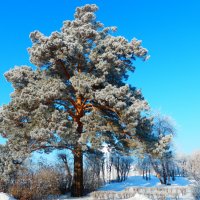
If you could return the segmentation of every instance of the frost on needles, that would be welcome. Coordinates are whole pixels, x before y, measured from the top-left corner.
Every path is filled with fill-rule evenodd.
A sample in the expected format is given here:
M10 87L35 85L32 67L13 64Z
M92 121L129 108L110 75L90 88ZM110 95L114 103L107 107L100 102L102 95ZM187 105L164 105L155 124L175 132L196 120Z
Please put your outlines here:
M52 32L51 36L46 36L39 31L35 31L30 34L32 43L32 47L28 48L31 63L35 65L38 69L34 70L28 66L18 66L5 73L6 79L12 84L14 91L11 95L11 102L7 105L3 106L0 113L0 131L8 140L6 147L12 152L17 152L17 159L23 159L29 155L34 151L42 151L49 152L55 149L69 149L74 155L74 161L73 196L82 196L83 192L83 153L93 149L100 149L106 144L117 151L128 153L132 152L136 150L145 151L145 137L141 136L149 134L151 127L151 118L148 118L148 111L149 107L139 90L125 83L128 78L128 72L134 72L134 67L133 63L137 57L145 61L148 57L147 50L141 46L141 41L134 39L129 42L127 39L121 36L113 36L111 32L116 31L116 27L106 27L100 22L96 20L95 12L99 8L95 5L86 5L76 9L74 20L64 22L60 32Z

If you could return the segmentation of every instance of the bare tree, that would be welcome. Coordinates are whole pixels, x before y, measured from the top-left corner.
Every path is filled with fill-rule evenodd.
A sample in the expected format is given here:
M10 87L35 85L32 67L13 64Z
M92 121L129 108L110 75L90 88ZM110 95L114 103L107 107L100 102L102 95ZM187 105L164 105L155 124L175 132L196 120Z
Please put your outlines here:
M199 151L192 153L185 161L185 170L187 174L188 178L194 181L194 184L192 190L193 195L196 200L199 200L200 198L200 151Z
M117 176L116 178L117 182L121 182L126 180L130 171L131 167L132 162L133 164L133 159L129 156L125 156L118 154L114 154L113 153L112 158L113 165L116 171L116 176Z
M103 185L104 181L104 156L102 152L100 151L94 151L86 154L85 153L84 162L84 189L86 192L90 192L95 190L101 186Z
M151 178L151 172L152 166L150 158L148 155L146 155L142 158L139 158L137 164L137 169L142 172L143 179L150 180Z
M64 153L60 153L59 152L58 157L62 162L64 166L65 170L66 178L66 186L65 184L66 191L69 191L71 187L72 181L72 176L71 171L69 165L68 158L67 160L67 155Z

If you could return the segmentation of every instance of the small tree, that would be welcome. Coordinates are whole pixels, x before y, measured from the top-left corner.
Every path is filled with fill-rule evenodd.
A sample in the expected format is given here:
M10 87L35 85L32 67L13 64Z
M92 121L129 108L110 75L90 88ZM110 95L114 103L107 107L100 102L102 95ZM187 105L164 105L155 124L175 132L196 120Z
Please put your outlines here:
M170 184L170 176L173 176L172 171L170 165L173 161L172 138L175 133L175 131L174 124L170 117L166 116L163 116L159 114L155 116L154 117L154 123L152 129L152 142L151 146L148 151L149 153L149 157L153 168L157 175L157 176L162 184Z
M22 139L17 142L13 139L13 144L14 149L23 149L24 152L29 153L36 151L43 151L48 152L54 149L70 149L74 156L74 168L72 190L72 196L83 196L83 153L90 149L99 149L106 143L119 151L130 151L141 145L140 132L144 134L149 125L149 121L144 113L148 108L147 104L139 90L124 83L128 76L128 72L134 72L133 62L137 57L147 60L147 50L141 47L141 41L134 39L130 42L123 37L119 36L113 36L109 33L115 30L115 27L105 28L102 23L96 20L94 12L98 9L96 5L87 5L76 9L74 21L65 21L60 32L53 32L49 37L36 30L29 35L33 43L32 47L28 49L30 56L30 61L37 67L37 71L27 66L16 67L5 74L6 79L13 84L14 90L11 96L11 102L3 107L1 114L0 132L6 135L8 139L20 136Z

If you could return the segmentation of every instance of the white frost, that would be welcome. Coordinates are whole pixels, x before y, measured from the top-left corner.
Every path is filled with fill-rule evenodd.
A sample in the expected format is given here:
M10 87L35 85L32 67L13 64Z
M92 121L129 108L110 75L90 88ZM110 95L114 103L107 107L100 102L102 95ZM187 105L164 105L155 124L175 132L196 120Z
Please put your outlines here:
M0 196L0 200L14 200L16 199L12 197L5 193L2 193L1 191Z

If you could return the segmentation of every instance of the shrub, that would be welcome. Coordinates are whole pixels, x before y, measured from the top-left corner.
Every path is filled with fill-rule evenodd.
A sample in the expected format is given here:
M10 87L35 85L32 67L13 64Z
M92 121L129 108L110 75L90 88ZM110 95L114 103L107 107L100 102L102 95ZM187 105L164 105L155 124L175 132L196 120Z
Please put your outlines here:
M38 170L35 172L31 172L25 169L20 172L17 177L14 184L10 187L10 193L16 198L20 200L36 200L47 199L49 195L61 195L60 186L63 183L59 182L63 179L61 179L62 174L59 173L55 168L51 167L45 167L47 168L42 168Z

